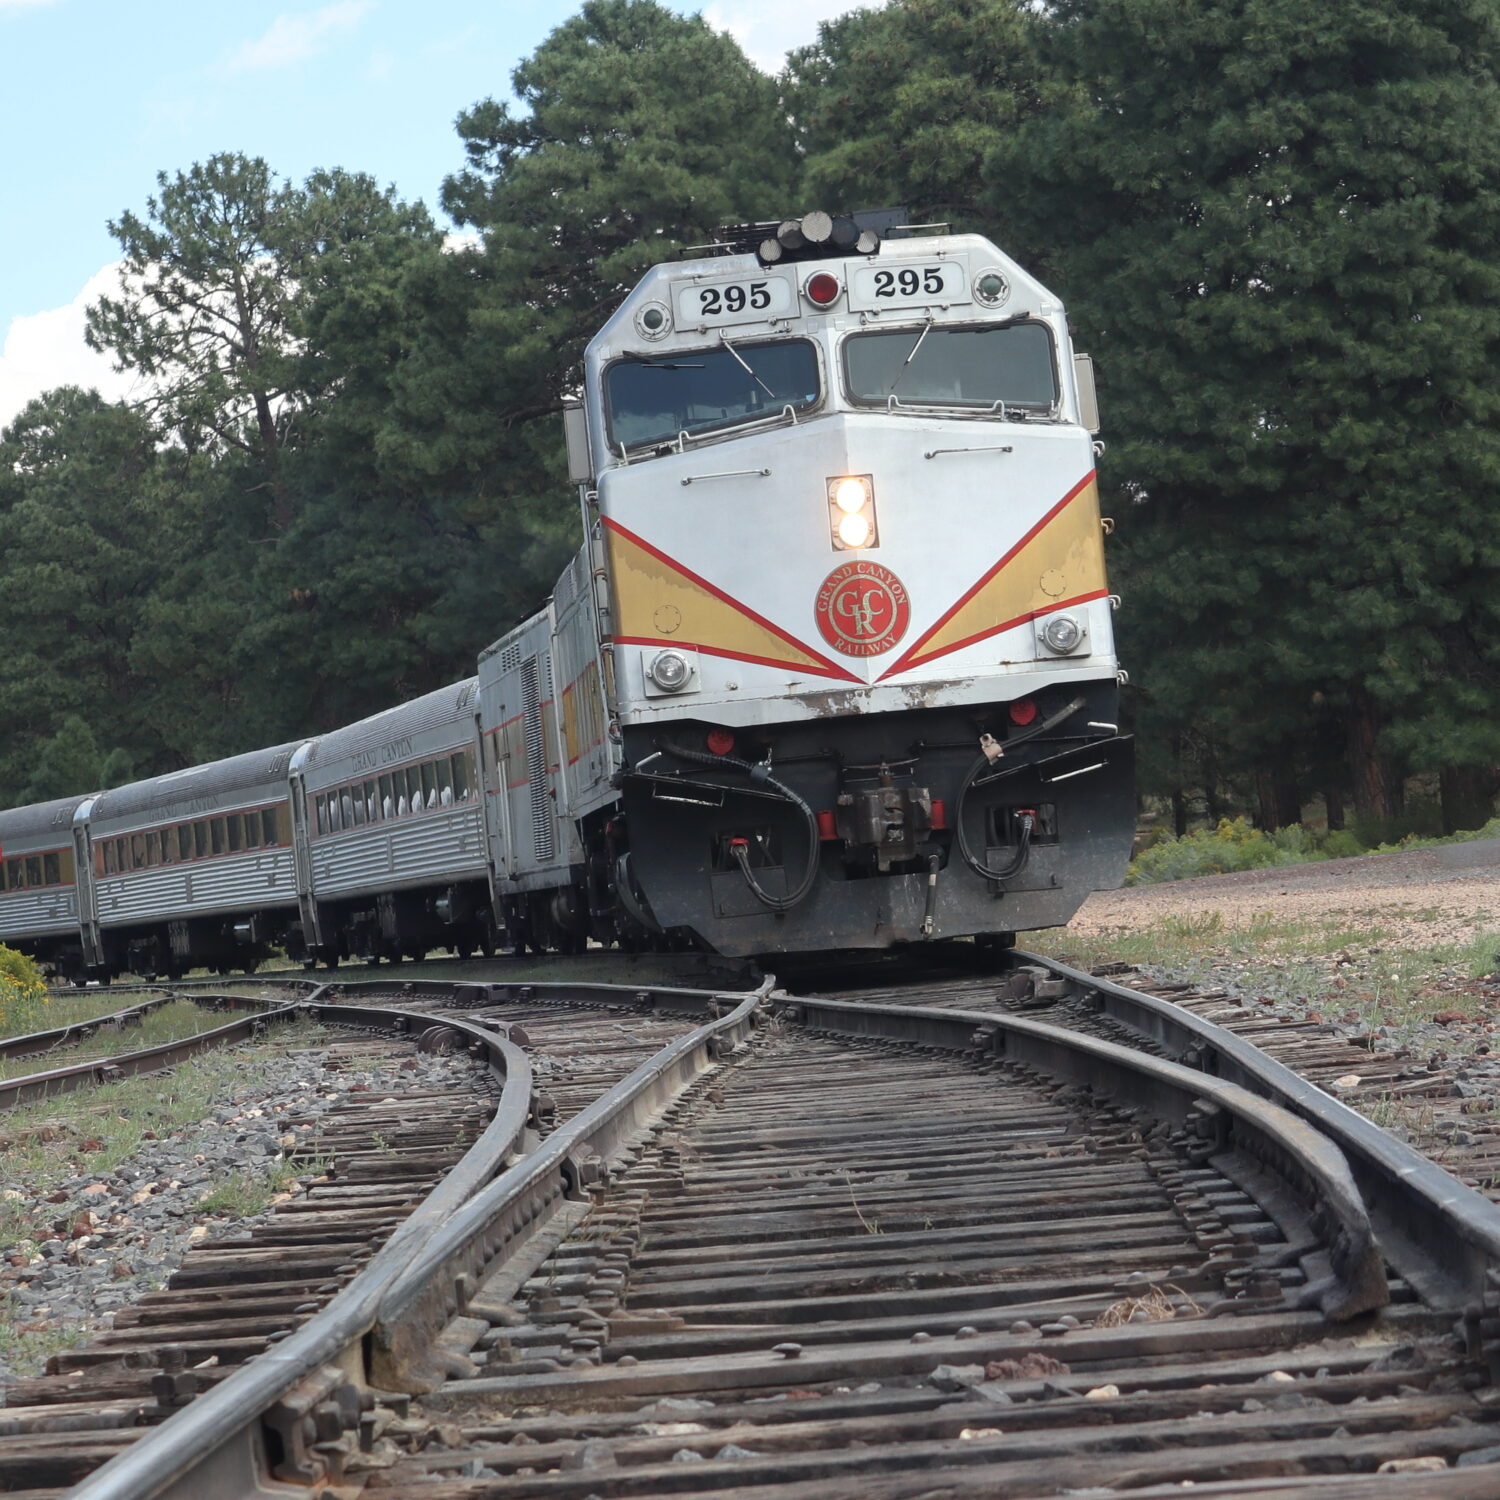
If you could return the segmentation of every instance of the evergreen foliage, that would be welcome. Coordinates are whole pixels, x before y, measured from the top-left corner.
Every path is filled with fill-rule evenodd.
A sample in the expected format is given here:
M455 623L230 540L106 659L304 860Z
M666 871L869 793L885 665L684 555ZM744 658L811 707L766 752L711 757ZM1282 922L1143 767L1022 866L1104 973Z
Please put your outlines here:
M1012 136L1020 121L1041 115L1054 101L1058 83L1041 67L1034 8L1023 0L895 0L881 8L854 10L822 25L818 42L791 54L783 83L805 157L805 201L842 209L901 203L920 221L949 220L962 229L984 232L992 213L984 192L983 173L988 156Z
M442 202L471 240L449 246L428 211L361 175L328 169L296 184L237 152L163 174L146 206L113 222L126 264L125 290L90 310L89 340L141 379L128 403L64 388L31 403L0 441L0 804L80 792L343 723L471 671L476 650L538 604L578 537L555 408L577 384L582 346L645 269L724 222L893 203L992 237L1067 300L1078 344L1098 356L1109 450L1100 477L1120 526L1111 547L1145 788L1169 798L1181 833L1195 792L1210 824L1247 808L1269 830L1324 795L1330 827L1400 827L1403 780L1425 776L1445 827L1480 826L1500 785L1500 535L1491 518L1500 467L1494 370L1500 337L1500 0L1358 0L1323 8L1274 0L896 0L829 21L773 81L708 22L647 0L589 0L513 72L514 104L488 98L463 111Z
M1206 733L1236 766L1334 777L1345 752L1355 807L1377 817L1399 812L1399 773L1500 761L1500 538L1490 520L1499 468L1493 371L1500 323L1500 109L1496 6L1471 0L1367 0L1318 10L1274 0L1062 0L1047 20L1047 48L1073 106L1027 123L989 159L1002 236L1068 299L1075 327L1101 357L1113 447L1104 475L1119 503L1124 647L1146 670L1143 723L1156 736Z

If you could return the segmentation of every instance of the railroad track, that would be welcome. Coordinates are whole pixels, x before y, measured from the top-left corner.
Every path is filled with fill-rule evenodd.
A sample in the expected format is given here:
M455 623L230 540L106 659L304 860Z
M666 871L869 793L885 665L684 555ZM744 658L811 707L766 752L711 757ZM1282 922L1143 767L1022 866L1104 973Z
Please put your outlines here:
M925 1054L790 1025L688 1104L539 1270L487 1343L492 1374L447 1385L439 1409L465 1441L374 1474L366 1493L458 1497L811 1493L830 1500L918 1495L1022 1496L1282 1475L1422 1458L1449 1460L1500 1443L1500 1421L1466 1387L1483 1377L1476 1361L1449 1347L1447 1323L1351 1259L1330 1292L1327 1238L1285 1200L1269 1211L1250 1155L1204 1155L1191 1138L1143 1140L1135 1120L1005 1060ZM601 1251L617 1268L616 1289L550 1294Z
M476 1063L470 1087L371 1092L311 1121L287 1114L277 1125L298 1137L288 1161L309 1166L319 1180L242 1237L214 1241L192 1250L166 1287L117 1312L112 1330L52 1358L47 1375L10 1384L0 1422L0 1491L57 1494L136 1441L147 1425L164 1419L306 1324L364 1269L384 1244L415 1214L431 1227L487 1181L520 1145L543 1138L560 1113L580 1109L685 1028L683 1016L649 1009L635 990L610 998L568 988L539 1004L510 1006L491 987L421 986L431 1012L373 1007L343 986L306 1006L284 1008L239 997L196 997L201 1004L245 1008L260 1025L202 1034L220 1046L263 1033L265 1021L303 1015L356 1031L351 1039L317 1047L327 1068L339 1070L396 1064L414 1052L471 1052ZM18 1100L172 1064L204 1041L199 1036L146 1051L54 1069L10 1084ZM434 1196L432 1185L462 1161L466 1169ZM553 1096L532 1090L536 1074L555 1079ZM496 1121L510 1083L509 1118Z
M80 1498L250 1494L256 1475L320 1491L450 1496L687 1494L886 1496L1040 1495L1092 1487L1329 1493L1492 1494L1500 1483L1494 1269L1500 1266L1500 1212L1246 1041L1165 1000L1020 956L1025 974L991 976L962 1010L904 988L883 1001L606 991L573 1002L652 1025L708 1007L721 1015L684 1032L610 1089L599 1055L558 1074L551 1134L533 1144L510 1119L510 1146L488 1174L449 1174L441 1213L421 1209L326 1308L81 1485ZM556 993L537 985L426 995L428 1038L517 1036L557 1024ZM641 1032L614 1060L634 1064L654 1038Z

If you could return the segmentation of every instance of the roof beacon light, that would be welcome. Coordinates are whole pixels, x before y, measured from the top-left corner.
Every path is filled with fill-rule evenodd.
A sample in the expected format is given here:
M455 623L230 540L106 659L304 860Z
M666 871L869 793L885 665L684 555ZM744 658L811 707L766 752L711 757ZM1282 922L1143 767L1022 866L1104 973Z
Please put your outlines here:
M837 278L828 272L818 272L809 278L804 287L804 294L815 306L826 307L838 299L842 289Z

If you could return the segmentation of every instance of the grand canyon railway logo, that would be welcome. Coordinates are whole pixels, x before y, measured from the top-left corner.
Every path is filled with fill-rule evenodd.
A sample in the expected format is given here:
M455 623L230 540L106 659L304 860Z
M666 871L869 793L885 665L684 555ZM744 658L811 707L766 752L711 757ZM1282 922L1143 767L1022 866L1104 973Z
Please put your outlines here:
M861 559L837 567L820 585L814 609L821 636L837 651L847 656L867 658L887 652L901 640L910 622L910 599L904 585L892 572L878 564Z

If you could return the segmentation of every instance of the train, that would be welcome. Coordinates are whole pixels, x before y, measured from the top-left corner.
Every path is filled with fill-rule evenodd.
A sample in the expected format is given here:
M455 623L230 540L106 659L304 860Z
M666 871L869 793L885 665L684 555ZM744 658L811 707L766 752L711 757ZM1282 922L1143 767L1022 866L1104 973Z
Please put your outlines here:
M1062 303L986 238L884 216L813 214L737 227L648 271L587 344L580 392L562 410L570 482L577 485L582 541L543 609L478 654L475 675L341 729L104 791L0 812L0 937L73 982L254 968L278 949L308 965L519 949L698 947L733 958L881 949L959 938L1002 949L1021 931L1065 924L1088 893L1120 884L1134 828L1132 740L1120 727L1120 690L1096 471L1098 426L1092 360L1073 350Z

